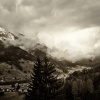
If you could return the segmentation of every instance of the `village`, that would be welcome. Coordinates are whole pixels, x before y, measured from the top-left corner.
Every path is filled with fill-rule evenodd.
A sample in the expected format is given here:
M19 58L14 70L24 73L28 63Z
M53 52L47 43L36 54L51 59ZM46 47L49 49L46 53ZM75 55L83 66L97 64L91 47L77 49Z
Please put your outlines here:
M7 78L4 79L0 80L0 95L4 95L6 91L7 92L15 92L22 93L26 93L29 85L30 84L26 82L29 80L21 79L16 79L16 82L14 78L11 79L13 80L9 80L9 82Z

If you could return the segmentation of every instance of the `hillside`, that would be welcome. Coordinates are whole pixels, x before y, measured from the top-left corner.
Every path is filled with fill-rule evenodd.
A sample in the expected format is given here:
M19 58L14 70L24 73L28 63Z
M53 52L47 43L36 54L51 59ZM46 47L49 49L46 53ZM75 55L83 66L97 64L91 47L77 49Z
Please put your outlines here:
M34 62L38 56L42 59L47 55L47 53L41 50L37 49L36 48L33 52L35 53L33 54L32 54L24 50L19 47L11 45L10 46L6 46L1 40L0 42L0 71L1 75L0 73L0 78L4 78L5 77L9 79L10 77L10 79L15 77L20 78L29 78L32 71L32 70L34 63ZM60 73L64 74L62 73L67 72L67 68L65 71L65 68L64 68L62 63L56 59L53 59L50 55L49 57L50 61L56 65L56 69L58 70L58 74L62 74Z
M81 67L81 71L82 69L94 66L100 65L99 57L94 60L93 61L88 59L84 60L84 59L77 62L73 63L65 59L66 60L60 60L57 58L52 57L47 51L49 48L43 44L39 43L40 42L34 43L35 41L32 42L36 45L33 46L31 42L32 48L28 48L27 50L21 48L22 45L24 48L24 45L25 44L27 44L23 41L25 40L25 36L23 34L15 35L10 32L7 32L5 29L1 28L0 29L0 73L1 71L0 77L10 77L10 78L14 76L14 77L18 77L20 78L24 77L29 78L32 71L33 66L35 61L37 57L40 57L42 60L46 55L52 63L55 64L56 69L58 74L63 77L67 75L67 74L76 70L80 70L80 68ZM14 43L16 40L20 42L21 40L21 44L21 45L13 45L13 41ZM29 39L26 38L27 42L29 42ZM80 66L79 68L76 66ZM25 43L23 45L22 43ZM84 67L82 67L82 66L86 66ZM10 73L9 71L10 69ZM8 67L9 66L11 67Z

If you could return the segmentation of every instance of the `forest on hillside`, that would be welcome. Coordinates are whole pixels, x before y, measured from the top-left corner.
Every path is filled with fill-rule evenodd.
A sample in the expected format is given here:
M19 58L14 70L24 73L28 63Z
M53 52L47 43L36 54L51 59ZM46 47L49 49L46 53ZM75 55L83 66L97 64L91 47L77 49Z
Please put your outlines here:
M37 59L36 65L34 67L32 77L32 83L30 84L28 92L26 96L25 100L34 100L35 97L35 100L100 100L100 67L96 67L89 69L85 69L81 71L75 71L74 73L70 74L70 76L64 80L65 79L57 79L56 75L55 74L55 65L50 62L49 61L46 57L43 62L39 59Z
M21 91L21 83L18 84L17 87L13 84L10 82L9 85L11 83L13 88L15 88L14 92L18 93L20 98L20 93L23 94L22 99L23 100L100 100L100 67L93 67L90 69L84 69L81 71L76 71L70 74L68 78L67 76L66 79L62 78L59 79L56 72L55 67L56 65L49 61L49 60L46 56L42 61L39 57L34 63L35 63L33 69L32 75L31 76L31 80L27 81L29 84L27 89L28 90L24 92L24 91L25 90ZM0 98L5 95L7 91L3 93L1 88L0 91ZM13 95L13 91L9 91L12 92Z

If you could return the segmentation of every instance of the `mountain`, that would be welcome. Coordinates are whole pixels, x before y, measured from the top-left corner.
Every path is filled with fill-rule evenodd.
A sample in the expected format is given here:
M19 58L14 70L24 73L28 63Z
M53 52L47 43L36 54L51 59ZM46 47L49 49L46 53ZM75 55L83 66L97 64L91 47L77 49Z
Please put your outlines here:
M32 49L26 50L22 49L21 47L17 45L14 45L10 42L13 42L18 39L20 38L17 36L21 36L20 35L16 36L10 32L7 32L5 29L1 28L0 29L0 78L2 78L6 77L8 80L9 78L12 79L13 77L22 78L29 78L32 71L33 66L34 64L34 62L36 59L38 55L42 60L46 55L47 57L47 54L51 62L52 61L56 66L57 64L56 68L58 72L58 74L60 74L68 71L63 67L63 64L60 63L57 59L53 58L49 55L46 53L48 52L46 52L48 48L45 45L38 43L31 48ZM24 38L24 35L22 35L21 34L22 38ZM7 46L7 41L10 44L8 45Z
M33 55L30 54L26 51L21 49L21 48L14 46L10 45L12 46L5 46L1 40L0 43L0 74L1 72L0 78L4 77L8 78L7 77L11 79L11 78L15 77L19 78L26 77L27 79L26 75L30 76L28 75L31 73L26 74L27 72L31 70L33 66L33 62L31 62L35 59L33 59Z
M78 60L75 64L82 66L86 66L95 67L100 66L100 56L96 57L96 58L92 60L93 59L83 59L79 61Z
M17 38L15 35L10 32L8 32L3 28L0 27L0 39L1 41L8 40L13 40Z
M8 78L8 80L14 78L12 77L23 78L27 78L29 77L33 66L34 56L29 53L25 50L21 49L19 46L13 45L13 42L19 38L19 37L10 32L6 31L5 29L0 27L0 78ZM21 35L22 37L21 33L19 36Z
M10 78L11 79L12 77L23 78L29 78L31 74L34 63L35 59L36 61L37 56L38 56L42 59L48 54L40 49L41 48L34 49L34 51L32 51L32 54L27 51L24 50L19 47L11 45L9 46L5 46L5 45L1 40L0 42L0 74L1 72L0 78L5 77L8 79ZM54 64L56 65L57 74L61 75L62 74L67 73L67 68L65 68L65 67L59 60L55 59L48 55L49 60Z
M16 35L12 34L14 33L8 32L4 29L2 28L0 28L0 73L1 73L0 77L11 77L9 78L14 77L29 78L32 71L32 70L34 63L34 62L38 56L42 59L46 56L48 56L49 60L54 64L55 64L57 72L57 74L62 75L64 78L64 74L65 75L69 73L74 71L71 70L77 70L79 69L80 71L80 66L82 69L87 68L85 67L81 67L81 66L90 66L94 65L93 66L97 64L100 65L99 58L98 60L93 62L90 60L83 60L73 63L69 61L65 60L60 60L51 56L51 55L47 53L49 52L47 52L49 48L43 44L39 43L40 42L34 43L36 41L31 41L29 44L31 47L32 43L32 42L36 45L32 46L32 48L25 49L25 47L23 50L24 44L25 44L29 45L26 43L24 42L28 41L27 42L31 40L29 39L23 39L26 37L22 34ZM13 41L14 43L16 39L17 41L18 42L22 42L17 44L15 43L13 46ZM9 45L5 45L7 44L8 41L9 43ZM12 42L9 42L10 41Z

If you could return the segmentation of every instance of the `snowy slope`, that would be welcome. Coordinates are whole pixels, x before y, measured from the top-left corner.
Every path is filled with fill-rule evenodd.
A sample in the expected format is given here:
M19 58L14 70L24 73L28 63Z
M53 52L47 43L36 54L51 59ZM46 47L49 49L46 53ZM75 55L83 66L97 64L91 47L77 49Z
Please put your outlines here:
M8 39L6 40L14 40L15 38L14 34L10 33L12 32L7 32L5 29L0 27L0 40L4 41L4 40Z

